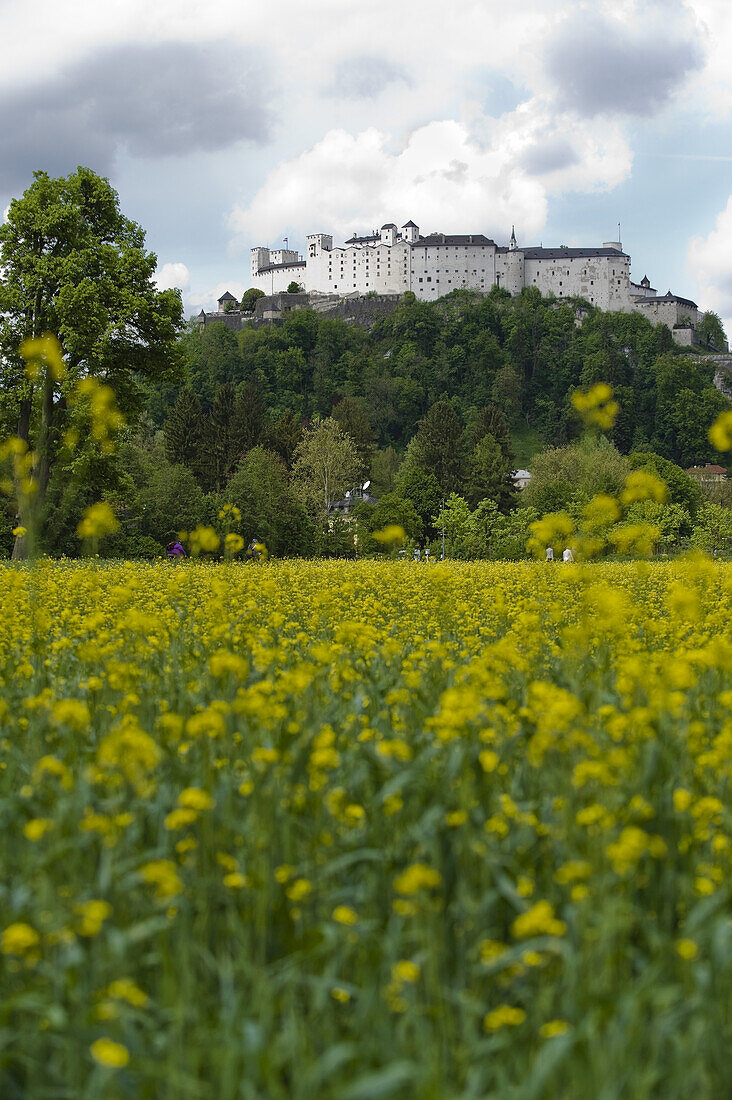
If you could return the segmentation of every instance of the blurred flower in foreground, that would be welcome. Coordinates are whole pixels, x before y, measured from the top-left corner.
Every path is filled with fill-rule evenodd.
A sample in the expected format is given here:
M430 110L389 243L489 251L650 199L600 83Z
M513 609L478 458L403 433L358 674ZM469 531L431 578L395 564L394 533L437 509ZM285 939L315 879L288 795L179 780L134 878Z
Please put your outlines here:
M401 525L391 524L378 531L372 532L372 538L383 546L388 547L400 544L406 541L406 534L404 529Z
M716 450L724 452L732 449L732 410L728 410L720 414L709 430L708 436L710 441Z
M619 411L619 405L613 398L612 388L606 383L602 382L595 385L586 392L576 391L572 395L571 400L574 407L580 414L586 425L595 425L604 431L612 430Z

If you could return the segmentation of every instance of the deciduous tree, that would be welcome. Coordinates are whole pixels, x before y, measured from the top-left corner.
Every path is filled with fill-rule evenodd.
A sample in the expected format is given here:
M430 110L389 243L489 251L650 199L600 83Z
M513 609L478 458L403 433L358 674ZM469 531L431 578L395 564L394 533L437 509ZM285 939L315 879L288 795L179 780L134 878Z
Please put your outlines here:
M174 344L183 319L181 299L178 290L157 291L153 280L157 257L145 249L145 231L120 213L118 196L109 183L87 168L79 168L67 177L54 178L36 171L34 181L21 198L12 201L0 231L0 379L4 419L14 418L17 435L31 446L37 455L34 474L37 485L33 516L23 518L42 526L46 492L61 449L59 445L69 417L64 387L86 375L95 375L113 387L119 408L129 419L140 411L146 380L161 380L174 376L179 365ZM68 375L62 384L49 369L33 381L26 376L17 350L24 339L50 333L60 341ZM16 557L24 553L21 541L15 547Z

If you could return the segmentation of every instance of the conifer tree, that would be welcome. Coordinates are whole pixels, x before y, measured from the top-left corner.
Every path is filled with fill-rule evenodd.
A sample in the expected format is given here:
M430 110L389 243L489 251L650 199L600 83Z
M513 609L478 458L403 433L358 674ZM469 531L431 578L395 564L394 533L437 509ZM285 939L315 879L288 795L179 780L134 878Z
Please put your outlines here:
M485 435L490 434L498 444L512 471L515 465L515 458L512 447L509 429L505 416L498 406L494 404L489 404L480 410L477 418L468 435L468 449L473 450Z
M485 433L474 449L469 457L464 495L471 509L475 509L482 500L493 500L498 506L500 511L507 512L515 501L515 491L511 478L511 467L498 442L490 433Z
M164 425L165 449L166 456L171 463L185 465L194 470L200 465L204 431L204 417L198 397L188 385L181 390L174 406Z
M206 480L211 488L218 492L223 488L234 472L241 454L236 413L236 392L232 383L228 382L218 387L206 427L203 466Z
M413 442L413 457L417 465L426 473L434 474L444 494L460 491L463 477L462 444L462 426L453 406L449 400L443 398L434 404L420 422L419 428Z
M240 458L261 443L268 427L268 409L261 388L254 382L249 381L239 387L236 397L234 414L236 426L236 444Z

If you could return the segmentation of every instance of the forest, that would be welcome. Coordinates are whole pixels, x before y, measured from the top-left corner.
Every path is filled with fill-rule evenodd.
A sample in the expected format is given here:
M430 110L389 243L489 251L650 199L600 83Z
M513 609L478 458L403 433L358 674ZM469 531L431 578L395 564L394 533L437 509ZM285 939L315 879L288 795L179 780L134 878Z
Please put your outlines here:
M119 518L119 531L105 540L101 553L119 557L157 557L171 538L205 523L217 527L226 504L238 509L243 539L260 538L274 555L347 555L380 551L370 534L389 523L400 524L413 544L429 545L447 523L452 556L523 557L528 523L549 509L580 507L597 491L614 492L629 469L643 464L684 485L668 502L684 512L662 524L672 542L692 534L702 497L683 469L719 460L708 439L708 427L730 403L714 386L714 369L703 354L681 353L666 325L653 326L639 314L603 313L581 300L555 300L529 288L515 299L496 287L487 295L461 290L431 304L407 292L393 313L367 329L305 309L292 312L280 325L247 326L237 334L222 324L188 324L175 346L175 369L143 387L138 409L119 436L114 454L75 454L73 470L59 463L47 493L43 549L50 554L79 554L78 517L93 500L109 500ZM620 409L612 429L589 439L570 397L601 382L609 384ZM333 515L333 503L368 480L370 500L356 505L356 546L353 523ZM534 475L529 489L519 494L511 475L521 465ZM1 538L8 551L13 517L6 515ZM473 516L467 542L456 516ZM725 507L723 495L709 506Z

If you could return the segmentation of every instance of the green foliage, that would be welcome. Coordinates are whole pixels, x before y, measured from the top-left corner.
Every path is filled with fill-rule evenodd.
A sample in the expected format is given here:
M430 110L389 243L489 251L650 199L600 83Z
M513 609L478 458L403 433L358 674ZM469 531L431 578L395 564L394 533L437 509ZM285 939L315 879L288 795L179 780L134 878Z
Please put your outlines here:
M192 467L200 460L204 436L204 419L200 401L190 386L185 386L181 390L174 406L164 425L165 453L168 462Z
M634 452L629 455L629 462L632 469L645 469L657 474L666 484L669 494L669 502L676 504L685 509L691 519L695 517L702 500L702 494L698 482L680 467L656 454L645 452Z
M420 542L423 536L424 524L412 501L393 493L385 493L374 506L362 502L355 506L354 511L358 526L358 541L360 553L387 553L391 548L369 537L375 531L380 531L389 526L395 525L403 528L406 537L409 541Z
M334 419L329 418L317 422L305 433L295 452L293 470L294 483L307 507L323 521L327 518L331 504L342 497L360 479L363 469L353 442Z
M277 556L313 553L314 546L314 528L298 496L287 482L284 465L276 455L260 446L251 449L226 487L224 499L238 508L241 514L239 532L247 544L254 538L264 541L270 553Z
M707 311L702 316L696 326L696 331L709 351L716 352L724 352L727 345L726 337L720 317L714 311Z
M299 293L303 290L302 286L298 282L293 280L288 285L287 289L287 293L295 294Z
M157 469L146 486L139 494L139 507L140 511L139 528L141 534L146 535L165 546L182 531L190 532L207 519L204 495L193 473L186 466L165 464Z
M732 510L715 503L708 502L701 505L697 513L697 521L692 531L691 544L696 548L711 553L717 553L722 551L728 554L732 551Z
M157 291L154 280L157 258L145 249L145 234L141 227L120 213L118 196L107 181L84 167L66 177L52 178L43 172L34 172L34 181L21 198L12 201L0 233L0 421L35 449L37 492L33 504L42 542L49 539L42 526L47 516L46 497L59 462L64 460L63 438L72 418L67 399L69 386L85 376L98 376L113 388L118 407L130 422L140 414L149 385L174 380L180 372L181 355L175 341L182 325L182 304L178 290ZM26 377L18 350L23 339L51 333L60 343L66 366L66 378L62 381L46 370L34 382ZM94 442L88 433L79 440L77 451L94 450ZM65 488L56 486L57 500Z
M260 298L265 296L264 292L257 288L249 288L242 297L240 304L240 309L244 312L249 312L253 311L256 301Z
M588 437L564 447L550 449L535 455L531 465L532 479L522 493L522 503L532 507L541 513L560 511L575 503L586 503L599 492L617 496L631 467L629 460L618 452L616 447L604 437Z

